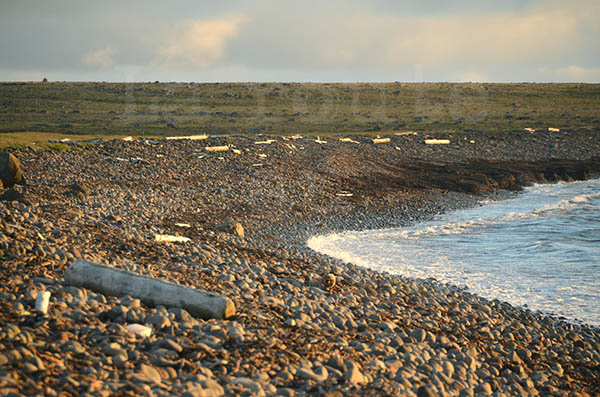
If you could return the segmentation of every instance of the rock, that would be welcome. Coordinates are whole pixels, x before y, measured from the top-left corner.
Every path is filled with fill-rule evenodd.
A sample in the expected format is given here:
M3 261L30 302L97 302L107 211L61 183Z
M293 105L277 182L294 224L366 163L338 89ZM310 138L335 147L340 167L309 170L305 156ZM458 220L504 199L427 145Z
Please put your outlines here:
M492 390L491 385L487 382L485 382L480 384L475 387L475 393L478 395L490 395L492 394Z
M215 227L214 230L218 232L225 232L242 237L244 237L244 230L241 224L237 222L230 218L227 218L223 223Z
M152 325L156 328L159 329L170 326L171 322L169 318L165 315L159 314L158 313L147 317L147 323Z
M420 397L434 397L438 396L438 395L432 385L423 385L418 388L417 392L417 396Z
M328 377L328 372L326 368L322 366L318 366L314 370L306 367L302 367L298 369L296 375L304 379L308 379L313 380L320 383L324 382Z
M144 364L140 364L140 369L138 373L139 376L144 379L150 381L154 383L159 384L163 381L162 380L160 373L153 367L149 365Z
M105 316L113 322L124 323L126 319L128 309L124 306L120 305L117 305L108 311L102 314Z
M145 326L141 324L134 323L134 324L127 325L126 328L127 330L136 334L143 337L147 337L151 336L153 330L149 327Z
M231 383L241 386L250 391L254 396L261 397L265 397L266 395L262 387L259 383L252 380L252 379L241 377L234 377L230 379Z
M350 384L363 384L367 382L364 376L361 372L358 365L354 361L350 360L345 360L345 365L347 369L344 373L344 375Z
M24 181L23 171L21 165L19 161L13 154L6 152L0 152L0 179L4 188L10 188L17 184L22 184Z

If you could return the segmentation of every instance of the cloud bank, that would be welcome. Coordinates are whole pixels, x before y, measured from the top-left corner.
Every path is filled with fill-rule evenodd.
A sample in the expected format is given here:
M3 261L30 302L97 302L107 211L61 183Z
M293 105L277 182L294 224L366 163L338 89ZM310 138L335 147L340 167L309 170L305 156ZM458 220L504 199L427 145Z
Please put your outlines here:
M440 0L416 1L337 1L276 2L271 0L234 1L218 5L188 0L182 0L169 7L163 3L132 1L122 4L109 0L101 6L70 0L56 1L51 8L44 1L24 0L11 3L0 16L0 80L47 75L52 79L80 80L247 81L291 80L296 81L466 81L577 81L600 82L600 56L596 42L600 34L600 1L588 0L575 2L544 0L493 2L456 1L451 4ZM13 34L19 27L23 34Z

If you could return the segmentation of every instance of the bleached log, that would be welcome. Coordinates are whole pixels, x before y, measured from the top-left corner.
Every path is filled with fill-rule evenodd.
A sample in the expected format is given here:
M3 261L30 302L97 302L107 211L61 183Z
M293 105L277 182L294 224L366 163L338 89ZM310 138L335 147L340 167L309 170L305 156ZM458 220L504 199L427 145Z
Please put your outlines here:
M318 138L314 141L319 144L325 144L328 142L324 140L319 139L321 138L320 137L316 137Z
M524 131L530 132L532 133L536 131L534 128L527 127L523 129L526 130Z
M180 136L170 136L166 137L166 140L205 140L209 138L209 136L205 134L201 134L203 135Z
M190 238L184 236L164 235L160 234L156 234L155 237L155 242L189 242Z
M336 193L336 196L341 197L352 197L353 195L353 193L346 191L343 191Z
M196 289L180 286L175 284L98 264L93 263L78 259L66 269L64 277L66 282L71 285L87 288L103 294L114 296L123 296L128 295L150 305L163 305L169 307L180 307L197 317L223 319L235 315L235 306L232 300L226 297Z
M339 141L342 142L352 143L359 144L359 142L352 139L348 137L343 137L345 138L339 138Z
M560 132L560 129L559 128L555 128L549 127L548 130L550 132Z
M205 150L209 152L218 152L227 151L231 148L228 146L218 146L208 147L209 146L205 147Z
M269 145L275 142L277 142L276 141L272 139L267 139L269 140L261 141L257 141L253 143L256 145Z
M450 140L446 139L426 139L425 142L425 144L430 145L443 145L450 144Z
M187 228L191 228L191 225L186 223L175 223L176 226L181 227Z
M417 132L411 131L401 131L403 132L398 132L394 133L394 135L399 136L416 135L417 135Z
M391 139L389 138L373 138L372 141L373 144L383 144L391 142Z

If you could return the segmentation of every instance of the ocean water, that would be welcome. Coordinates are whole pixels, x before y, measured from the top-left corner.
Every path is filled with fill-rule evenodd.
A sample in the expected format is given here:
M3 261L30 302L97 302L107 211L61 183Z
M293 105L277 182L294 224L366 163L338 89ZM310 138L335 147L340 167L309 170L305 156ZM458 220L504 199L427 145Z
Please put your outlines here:
M570 321L600 326L600 179L579 182L536 185L510 199L485 203L475 208L444 214L428 222L405 228L343 233L311 237L307 243L310 248L327 255L368 268L416 278L434 278L441 282L467 288L471 292L490 299L497 299L547 314L564 317Z

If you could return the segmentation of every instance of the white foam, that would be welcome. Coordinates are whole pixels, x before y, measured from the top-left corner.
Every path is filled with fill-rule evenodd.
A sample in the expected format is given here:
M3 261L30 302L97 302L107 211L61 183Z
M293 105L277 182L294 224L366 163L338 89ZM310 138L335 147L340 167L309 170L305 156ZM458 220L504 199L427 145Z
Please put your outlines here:
M467 287L473 292L486 297L507 301L515 305L526 305L533 310L539 310L600 325L600 268L593 265L600 262L600 246L593 245L595 232L600 226L600 180L568 184L538 185L528 189L519 197L490 204L486 206L445 215L426 223L407 228L344 233L312 237L306 245L317 251L356 265L415 278L434 278L441 282ZM581 210L590 211L585 214L585 222L599 222L588 226L591 231L581 230L582 235L567 222L574 218L575 224L582 223L577 216Z

